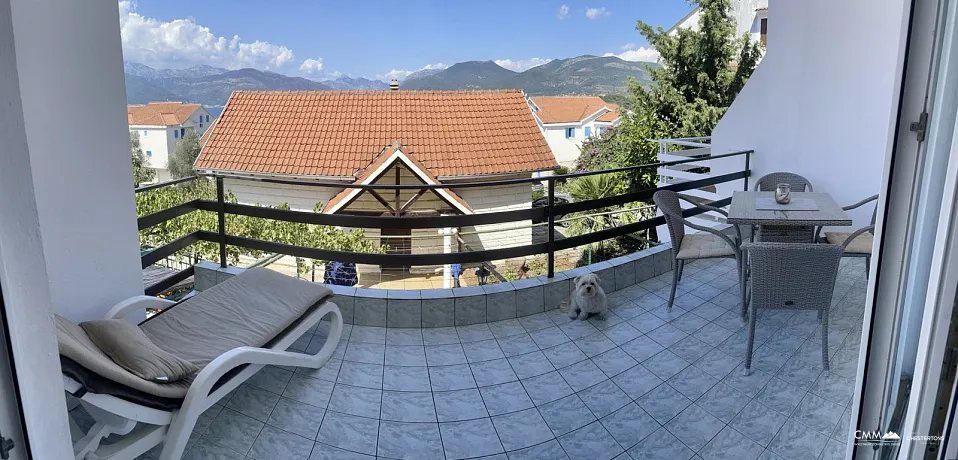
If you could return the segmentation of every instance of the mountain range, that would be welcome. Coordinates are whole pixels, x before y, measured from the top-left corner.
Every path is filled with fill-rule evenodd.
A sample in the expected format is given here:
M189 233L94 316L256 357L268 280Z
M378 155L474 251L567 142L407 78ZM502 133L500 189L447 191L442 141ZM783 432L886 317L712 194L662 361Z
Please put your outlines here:
M558 59L522 72L508 70L491 61L470 61L455 64L445 69L432 69L415 72L402 81L401 89L455 90L520 88L530 95L604 95L625 93L628 88L627 82L630 77L643 84L649 83L648 68L657 64L625 61L616 57L599 57L586 55L567 59ZM338 89L387 90L388 84L378 80L341 76L333 80L317 81L248 68L232 70L203 65L182 69L156 69L136 62L124 62L128 104L142 104L155 101L180 101L201 103L217 116L233 90L321 90Z

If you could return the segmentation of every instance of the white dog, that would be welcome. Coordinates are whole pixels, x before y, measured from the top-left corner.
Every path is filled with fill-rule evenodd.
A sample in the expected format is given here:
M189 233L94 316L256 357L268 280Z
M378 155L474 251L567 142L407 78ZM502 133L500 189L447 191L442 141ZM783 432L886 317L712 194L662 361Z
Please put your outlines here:
M594 274L586 274L574 279L574 289L571 295L570 302L570 319L587 320L591 315L595 315L601 320L605 320L607 316L607 306L606 295L600 284L600 280L598 276Z

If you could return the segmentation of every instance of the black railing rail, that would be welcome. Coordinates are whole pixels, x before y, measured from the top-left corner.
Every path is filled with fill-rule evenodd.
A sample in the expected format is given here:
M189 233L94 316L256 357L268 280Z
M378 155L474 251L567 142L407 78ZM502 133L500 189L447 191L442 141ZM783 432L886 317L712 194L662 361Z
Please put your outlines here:
M548 277L554 277L555 251L586 245L666 224L662 216L555 241L553 230L556 216L620 205L636 201L648 201L657 190L686 191L743 179L747 185L752 150L744 150L707 157L646 164L620 168L541 177L441 184L357 184L296 180L267 177L210 175L216 180L217 201L197 199L138 218L138 229L143 230L196 210L216 212L218 217L216 231L197 230L142 255L142 267L147 267L200 241L218 243L220 250L220 265L226 267L226 246L231 245L249 249L298 257L375 265L439 265L459 263L474 263L546 254ZM397 190L406 189L452 189L540 183L546 180L549 200L545 207L465 215L397 217L315 213L225 202L224 178L290 185L370 190L375 189ZM298 246L226 234L224 217L229 214L291 222L352 228L379 229L422 229L451 228L545 219L548 223L548 241L529 245L462 252L425 254L395 254L363 253ZM586 176L627 172L680 164L708 161L744 155L744 169L735 172L647 189L604 198L564 204L554 204L555 182ZM184 270L161 281L146 291L156 293L156 286L171 286L188 276L183 274ZM136 193L195 180L191 177L137 188ZM728 206L731 197L712 202L712 206ZM697 207L684 212L687 217L705 212Z

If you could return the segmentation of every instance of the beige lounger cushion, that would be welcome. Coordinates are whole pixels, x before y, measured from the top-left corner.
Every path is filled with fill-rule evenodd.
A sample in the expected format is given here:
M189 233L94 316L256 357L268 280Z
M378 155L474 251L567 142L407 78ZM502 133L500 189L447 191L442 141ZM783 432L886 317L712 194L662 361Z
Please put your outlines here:
M872 249L874 236L868 232L864 232L851 241L849 245L845 249L845 253L860 254L872 254ZM851 236L851 232L825 232L825 236L828 243L842 245L849 236Z
M159 348L184 359L202 368L215 358L232 349L244 346L261 347L302 316L310 307L331 294L328 287L287 276L264 268L255 268L246 271L199 294L141 324L140 328Z
M152 381L164 383L175 382L193 374L200 370L197 366L159 348L134 324L122 319L109 319L79 323L81 327L93 343L119 365L141 378Z
M725 240L718 236L710 233L686 234L682 240L676 259L692 259L735 256L732 247Z

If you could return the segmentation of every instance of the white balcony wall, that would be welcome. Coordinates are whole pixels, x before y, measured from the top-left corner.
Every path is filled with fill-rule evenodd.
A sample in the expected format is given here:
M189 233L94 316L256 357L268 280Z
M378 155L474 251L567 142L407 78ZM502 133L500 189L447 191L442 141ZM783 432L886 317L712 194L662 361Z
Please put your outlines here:
M805 0L800 2L772 0L769 9L768 53L712 134L713 154L753 148L751 186L757 178L774 171L791 171L807 177L818 191L830 193L840 205L851 204L879 192L884 157L891 149L896 119L903 51L907 27L906 2L899 0L851 0L840 2L828 0ZM742 169L742 158L715 160L713 172L718 174ZM868 225L874 206L868 205L850 213L857 227ZM732 191L741 189L741 182L718 185L719 193L728 196Z
M33 179L33 197L39 218L39 229L49 281L50 295L55 311L74 320L101 318L113 304L127 297L143 293L126 116L123 66L117 6L110 2L59 2L51 0L10 0L17 71L26 139Z

